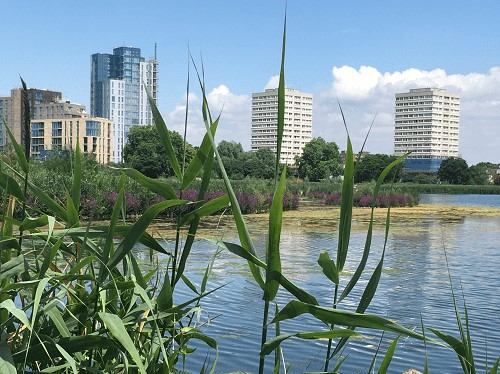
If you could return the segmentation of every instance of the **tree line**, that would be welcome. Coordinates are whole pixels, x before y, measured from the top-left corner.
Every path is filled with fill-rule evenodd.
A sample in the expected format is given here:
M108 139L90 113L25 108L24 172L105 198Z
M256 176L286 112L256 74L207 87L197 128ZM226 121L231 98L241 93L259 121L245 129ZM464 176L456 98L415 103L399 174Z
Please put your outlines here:
M123 151L124 163L128 166L138 170L147 176L153 178L174 176L155 126L133 126ZM402 165L393 168L386 178L386 182L395 181L411 182L427 184L433 183L472 184L482 185L491 183L488 176L487 170L498 168L495 164L484 162L469 167L466 161L460 158L450 158L443 161L437 174L418 174L405 172ZM302 156L296 158L296 163L287 169L290 177L294 176L301 179L313 182L338 178L342 173L342 162L339 148L335 142L327 142L322 137L312 139L304 148ZM245 178L272 179L274 175L275 155L270 148L262 148L256 151L244 151L241 143L223 140L219 143L217 148L228 176L234 180L240 180ZM368 182L376 179L388 164L394 161L398 157L384 154L365 154L356 163L354 179L356 183ZM184 157L187 165L193 157L197 148L184 141L181 135L174 131L170 131L170 135L178 160L182 162ZM217 163L214 168L215 177L221 177L221 171ZM495 179L495 184L500 184L500 176Z

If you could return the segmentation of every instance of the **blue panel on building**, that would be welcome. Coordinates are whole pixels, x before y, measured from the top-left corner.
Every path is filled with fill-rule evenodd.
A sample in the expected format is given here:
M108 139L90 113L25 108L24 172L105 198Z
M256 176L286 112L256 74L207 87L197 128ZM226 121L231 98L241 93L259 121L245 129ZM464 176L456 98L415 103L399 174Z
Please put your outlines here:
M443 159L434 159L436 158L428 159L424 159L408 158L404 160L404 170L411 172L437 172Z

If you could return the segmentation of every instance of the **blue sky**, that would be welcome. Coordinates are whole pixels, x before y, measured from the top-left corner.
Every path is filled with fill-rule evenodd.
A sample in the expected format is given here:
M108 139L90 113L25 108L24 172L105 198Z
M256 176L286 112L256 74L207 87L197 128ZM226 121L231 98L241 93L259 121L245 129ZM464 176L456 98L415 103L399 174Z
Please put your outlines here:
M391 1L371 2L367 1L289 0L287 14L286 85L314 94L313 134L338 143L342 150L345 146L345 135L337 104L338 98L344 110L355 148L360 146L366 130L375 117L374 129L366 147L372 153L392 153L393 138L394 93L422 86L444 87L461 95L460 153L471 164L484 161L500 162L500 40L500 1L460 2L442 1ZM152 57L157 42L160 80L159 106L169 126L177 130L182 129L187 68L187 44L197 60L203 55L209 99L214 112L224 108L218 138L239 141L249 150L251 93L270 87L279 70L284 0L228 1L141 1L90 0L83 2L57 0L45 1L6 1L2 6L0 27L3 35L0 65L0 95L8 95L11 89L18 86L20 74L30 87L58 90L71 101L89 105L90 77L90 55L97 52L106 53L121 45L140 47L145 58ZM189 140L196 145L204 132L199 113L199 93L194 86L190 104Z

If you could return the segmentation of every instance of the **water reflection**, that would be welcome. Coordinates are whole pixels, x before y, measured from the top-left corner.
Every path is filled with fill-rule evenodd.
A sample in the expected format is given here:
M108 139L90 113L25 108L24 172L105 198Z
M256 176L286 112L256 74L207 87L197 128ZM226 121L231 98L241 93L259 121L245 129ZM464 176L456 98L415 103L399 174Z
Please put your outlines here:
M429 217L421 221L410 220L392 223L380 286L368 312L388 317L407 327L420 330L421 316L426 327L433 327L458 337L445 257L446 250L454 288L462 306L460 286L463 290L469 313L475 355L479 369L485 366L486 340L489 357L498 357L500 348L500 333L496 327L500 313L498 268L500 264L500 217L468 217L452 221ZM218 372L242 370L255 372L257 368L263 302L261 292L249 274L246 262L227 252L222 252L215 260L210 288L227 285L203 300L203 319L216 317L204 330L208 335L217 339L220 348ZM332 303L333 287L320 270L317 260L321 250L328 250L333 258L337 244L337 232L311 232L299 227L283 229L281 246L283 271L286 276L317 297L320 304L328 306ZM283 346L287 363L293 363L290 373L320 370L326 347L326 342L290 340ZM343 372L365 372L371 361L380 335L371 331L361 331L373 340L353 341L345 351L350 355L343 365ZM411 367L423 370L424 348L422 343L413 339L405 339L400 342L390 372L402 372ZM199 284L210 258L216 251L216 246L206 241L200 240L195 243L187 269L188 279ZM381 226L374 231L371 257L358 287L353 292L353 296L345 301L348 308L355 308L365 285L378 262L383 248L384 232ZM427 347L431 372L460 372L460 366L453 351L432 345ZM355 230L351 239L351 253L342 276L342 284L346 284L361 257L366 235L365 231ZM305 315L282 324L282 332L322 329L322 324ZM191 371L200 370L208 350L201 344L193 357L188 359ZM263 234L254 241L263 258L266 239ZM277 301L281 308L289 299L289 295L280 291ZM386 348L393 336L386 333L382 349ZM226 232L223 240L238 241ZM183 291L187 296L189 290L180 288L182 298Z

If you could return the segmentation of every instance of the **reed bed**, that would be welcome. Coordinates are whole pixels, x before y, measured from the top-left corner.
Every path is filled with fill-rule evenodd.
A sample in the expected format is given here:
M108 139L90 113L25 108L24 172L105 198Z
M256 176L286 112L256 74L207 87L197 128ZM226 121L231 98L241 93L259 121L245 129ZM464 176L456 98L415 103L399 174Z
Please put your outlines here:
M475 373L466 308L463 319L456 304L459 339L424 326L418 331L406 328L389 319L366 313L377 289L384 265L385 245L381 254L372 254L371 245L376 208L375 202L387 174L407 156L401 157L386 168L373 186L371 208L364 210L369 218L364 251L354 272L343 272L347 260L351 255L349 239L352 227L354 198L354 156L348 134L341 203L338 209L338 225L330 228L339 232L338 246L322 251L317 261L326 281L331 287L331 299L328 305L319 305L315 296L296 285L281 269L280 240L287 181L285 168L276 163L267 227L265 258L259 258L236 190L227 176L214 139L220 119L212 117L206 98L204 74L192 60L203 99L202 112L207 132L193 159L188 163L177 159L164 121L153 99L149 97L156 126L177 182L151 179L132 169L118 169L117 192L108 198L113 202L109 222L99 224L82 218L82 196L89 198L82 189L85 172L79 143L71 159L72 183L62 186L64 197L56 200L30 179L34 169L21 146L4 123L15 150L16 162L0 164L0 184L3 194L2 205L0 290L0 368L2 373L170 373L183 372L193 350L193 340L205 345L209 348L205 363L196 371L215 373L218 357L218 344L203 327L211 321L198 318L206 296L218 290L210 285L211 270L216 256L208 260L201 284L195 285L185 271L200 226L207 217L224 209L231 210L239 241L215 241L218 247L246 260L249 271L262 297L261 334L260 352L255 352L259 365L259 373L286 372L287 364L282 361L281 343L288 339L318 340L327 347L324 362L324 373L341 371L345 356L343 350L360 327L421 340L429 344L437 344L428 334L455 351L465 373ZM126 224L127 205L134 205L126 184L132 182L163 198L146 208L133 224ZM284 127L286 21L285 17L278 94L278 154ZM321 330L284 331L280 322L306 314L322 322ZM398 345L397 336L385 352L376 353L369 371L387 372ZM174 228L169 238L153 237L149 229L163 212L175 208L178 214L160 219ZM222 172L225 194L208 199L214 162ZM191 291L191 297L180 301L176 291L181 282ZM276 296L279 288L293 299L285 305L277 305ZM142 264L132 250L139 245L150 255ZM385 210L385 242L389 234L391 207ZM29 210L30 199L37 199L44 208L40 210ZM376 269L365 269L369 256L376 256ZM362 274L370 279L367 284L357 284ZM495 360L489 372L496 374L499 360ZM351 291L361 287L361 297L355 298ZM191 187L198 176L200 180L195 193ZM29 134L29 115L23 129ZM191 88L188 77L187 98ZM344 302L348 296L355 304ZM29 151L29 138L25 144Z

